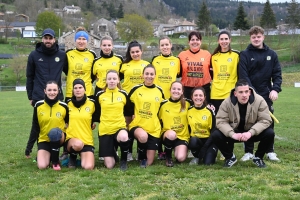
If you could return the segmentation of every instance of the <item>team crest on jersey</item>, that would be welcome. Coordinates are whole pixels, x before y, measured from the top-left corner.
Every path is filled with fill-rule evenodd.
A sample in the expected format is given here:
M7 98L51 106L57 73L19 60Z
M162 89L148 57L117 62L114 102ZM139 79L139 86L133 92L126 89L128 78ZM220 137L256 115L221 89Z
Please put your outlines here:
M142 67L146 67L146 64L141 64Z
M200 61L204 61L205 59L204 58L200 58Z
M117 101L122 101L122 97L117 97Z
M112 66L116 66L118 64L116 62L112 62Z
M61 117L61 113L59 112L57 112L56 115L56 117L60 118Z
M228 62L232 62L232 58L228 58L227 60Z
M159 97L155 97L155 99L158 103L159 101Z
M271 56L267 56L267 60L271 60Z
M60 61L60 58L59 57L55 57L55 61L58 62Z
M86 112L90 112L90 107L86 107L85 110Z
M84 62L88 62L90 60L88 58L84 58Z
M174 66L175 64L172 60L170 63L170 66Z
M207 116L205 114L203 117L202 115L202 120L207 120Z

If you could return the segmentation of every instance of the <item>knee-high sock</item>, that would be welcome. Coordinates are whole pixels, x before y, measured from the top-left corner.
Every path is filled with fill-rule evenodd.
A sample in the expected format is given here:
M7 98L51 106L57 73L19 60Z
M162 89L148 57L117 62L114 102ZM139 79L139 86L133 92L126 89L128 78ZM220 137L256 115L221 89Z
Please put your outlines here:
M165 147L166 157L168 158L172 158L172 150L174 145L174 141L167 138L166 137L163 141L163 143Z
M57 164L59 161L59 156L60 142L58 141L54 142L50 141L51 153L51 160L53 164Z
M141 160L147 159L147 143L140 143L138 140L138 159Z
M126 161L127 161L127 156L129 148L130 142L130 140L128 140L124 142L120 141L119 144L120 142L121 156L121 160Z

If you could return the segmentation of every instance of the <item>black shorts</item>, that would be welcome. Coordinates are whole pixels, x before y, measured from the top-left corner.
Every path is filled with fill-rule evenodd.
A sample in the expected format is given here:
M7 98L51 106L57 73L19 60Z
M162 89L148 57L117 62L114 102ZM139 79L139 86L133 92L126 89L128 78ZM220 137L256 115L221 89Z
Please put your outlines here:
M99 139L99 156L102 157L114 157L116 153L115 144L119 142L117 142L117 137L119 131L120 131L119 129L117 133L110 135L103 135L98 137Z
M147 150L158 150L158 146L160 142L160 138L153 137L153 136L148 133L147 132L148 136L147 145ZM138 128L142 128L137 126L135 128L134 126L131 130L130 128L129 135L129 136L131 139L134 138L134 131Z
M49 152L51 152L51 149L50 142L39 142L38 145L38 150L45 150ZM64 142L61 146L60 144L60 147L64 145Z
M38 144L38 150L45 150L49 152L51 152L50 142L41 142L39 143Z
M86 152L90 152L94 153L94 146L88 145L84 145L84 146L81 151L80 151L76 153ZM68 143L70 139L69 138L66 142L65 140L64 147L67 151L67 149ZM70 153L69 151L68 153Z
M174 148L180 145L184 145L188 147L188 142L184 140L181 140L177 138L176 140L175 138L174 144Z

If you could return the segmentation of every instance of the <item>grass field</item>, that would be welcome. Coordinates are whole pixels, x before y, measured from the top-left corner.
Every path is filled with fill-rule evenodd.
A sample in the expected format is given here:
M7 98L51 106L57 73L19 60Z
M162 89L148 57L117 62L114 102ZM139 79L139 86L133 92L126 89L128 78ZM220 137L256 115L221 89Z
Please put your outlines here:
M148 199L152 200L163 199L244 199L248 200L265 199L300 199L300 147L299 136L300 122L299 110L300 88L284 87L279 99L275 104L275 114L281 123L275 125L276 136L275 143L275 150L281 160L281 163L274 163L266 160L267 169L259 169L251 162L239 162L231 168L227 169L222 168L223 161L218 161L214 166L188 166L189 158L185 163L176 165L172 168L165 167L163 161L156 161L153 166L141 169L137 161L129 162L129 169L125 172L120 172L118 163L113 170L108 170L97 159L96 168L92 171L85 171L81 169L72 170L64 167L60 172L51 169L43 170L38 170L32 159L25 159L24 152L31 125L32 111L25 92L0 92L0 136L1 140L0 163L0 199L32 199L36 200L47 199L61 199L65 200L76 199ZM243 154L242 144L236 144L235 152L239 159ZM96 151L95 156L98 152L98 143L96 130L94 131ZM36 147L33 148L32 158L36 157Z

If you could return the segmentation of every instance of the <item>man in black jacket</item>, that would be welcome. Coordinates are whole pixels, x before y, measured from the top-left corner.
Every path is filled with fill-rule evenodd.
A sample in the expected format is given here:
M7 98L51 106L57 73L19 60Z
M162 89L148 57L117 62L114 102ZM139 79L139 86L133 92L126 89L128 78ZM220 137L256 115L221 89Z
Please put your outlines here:
M26 85L27 95L30 102L30 105L34 107L36 102L40 100L43 100L45 95L44 90L47 82L51 80L57 82L60 88L59 95L59 99L62 100L64 99L61 87L61 76L64 65L67 65L67 60L66 53L60 50L58 45L55 41L55 33L52 29L48 28L43 31L42 36L42 42L38 43L35 50L31 52L28 58L26 73L27 80L26 81ZM29 138L25 152L26 157L30 157L31 150L37 138Z
M274 112L273 106L273 101L278 100L278 93L281 92L282 76L280 63L279 63L277 54L264 43L264 29L258 26L254 26L249 30L251 45L250 43L245 50L240 53L239 68L239 78L244 79L248 82L250 87L254 88L256 92L264 98L268 105L270 112ZM245 142L245 154L241 160L246 161L252 159L253 155L254 143L249 143ZM267 151L267 159L274 161L279 161L273 147ZM274 129L274 120L270 127Z

